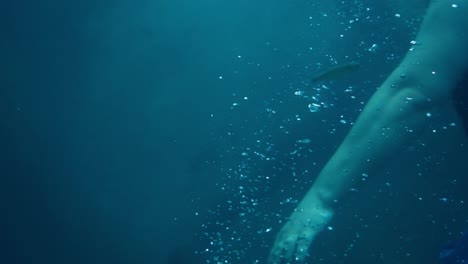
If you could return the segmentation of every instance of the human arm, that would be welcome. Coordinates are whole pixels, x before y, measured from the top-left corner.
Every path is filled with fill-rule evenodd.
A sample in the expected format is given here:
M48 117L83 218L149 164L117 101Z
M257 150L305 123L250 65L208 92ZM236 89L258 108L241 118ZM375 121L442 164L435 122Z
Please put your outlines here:
M269 263L283 263L280 261L304 260L308 252L308 248L319 232L324 229L333 216L337 204L345 200L345 195L352 186L355 179L365 173L369 174L381 170L386 161L394 157L423 131L428 121L426 114L441 105L449 102L449 95L456 85L457 78L463 74L467 67L468 57L468 37L465 32L468 25L468 3L463 2L455 8L445 1L433 0L427 11L416 40L420 44L407 54L401 63L384 82L371 98L343 142L322 170L309 191L292 214L289 220L280 231L270 254Z

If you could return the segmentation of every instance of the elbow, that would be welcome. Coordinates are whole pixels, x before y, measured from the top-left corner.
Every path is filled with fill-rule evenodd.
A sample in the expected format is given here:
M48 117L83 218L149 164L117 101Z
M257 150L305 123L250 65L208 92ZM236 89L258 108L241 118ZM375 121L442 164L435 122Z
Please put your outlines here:
M389 106L395 109L402 114L406 115L410 115L423 113L428 111L433 107L434 103L421 89L409 88L404 88L397 92L395 96L390 100Z

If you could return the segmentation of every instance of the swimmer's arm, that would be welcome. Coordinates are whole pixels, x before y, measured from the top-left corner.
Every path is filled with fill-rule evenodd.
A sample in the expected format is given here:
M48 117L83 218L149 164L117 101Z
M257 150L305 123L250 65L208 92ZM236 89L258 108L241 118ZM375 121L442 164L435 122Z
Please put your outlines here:
M410 144L424 129L428 120L426 113L441 105L449 103L451 90L456 87L456 79L468 69L468 35L466 31L468 24L468 4L460 2L459 6L454 8L446 1L432 0L416 40L420 44L407 54L401 63L375 93L369 101L343 142L322 170L311 188L278 234L269 258L269 264L282 263L282 260L304 260L308 252L308 248L317 235L332 218L337 203L344 199L344 194L353 186L353 182L364 173L370 174L377 173L380 166L397 155L401 149Z
M392 84L400 83L399 77L394 75L389 78L370 100L353 127L335 153L322 170L311 189L301 203L299 207L305 210L309 205L321 207L333 211L334 204L342 198L343 194L353 187L353 181L364 174L372 174L377 167L393 158L403 147L408 145L417 136L422 132L428 119L426 113L431 110L432 105L429 99L417 89L410 87L391 88Z
M395 77L390 77L370 100L353 127L335 153L322 170L313 185L277 236L274 246L270 254L269 264L283 263L282 259L291 260L295 257L299 262L306 258L309 246L315 238L317 234L321 232L333 216L336 206L352 186L354 181L364 173L371 175L378 166L394 156L417 135L423 130L428 119L425 114L432 106L422 93L410 86L396 90L392 87L391 83L400 81Z
M456 87L457 79L465 73L468 68L468 35L466 31L468 24L468 3L461 3L456 8L446 1L432 0L432 4L428 9L416 39L417 44L413 51L409 51L401 63L387 79L369 101L353 127L339 148L320 173L316 181L304 200L304 206L311 200L322 203L326 206L332 206L334 200L339 200L343 193L350 188L354 179L365 173L369 174L383 163L395 156L403 147L409 144L424 128L428 119L425 114L441 104L446 104L450 102L451 90Z

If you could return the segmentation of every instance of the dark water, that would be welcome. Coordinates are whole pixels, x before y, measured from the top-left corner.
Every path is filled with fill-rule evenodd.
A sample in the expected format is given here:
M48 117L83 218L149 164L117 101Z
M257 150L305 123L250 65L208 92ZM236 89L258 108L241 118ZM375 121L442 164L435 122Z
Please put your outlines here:
M370 95L402 57L417 26L417 21L404 17L399 20L387 8L368 1L334 5L328 1L216 1L212 0L106 1L22 1L0 3L1 54L0 123L1 263L263 263L280 225L277 221L287 217L345 134ZM430 132L406 151L404 160L391 161L383 174L359 186L358 192L350 194L332 223L333 229L322 234L312 248L312 260L324 263L436 263L441 246L467 228L466 140L459 126L449 126L459 120L452 114L447 118L435 112ZM307 78L329 66L353 61L361 63L360 71L343 80L325 83L329 88L309 86ZM319 112L311 112L308 104L317 104ZM375 52L369 51L373 44L379 44ZM297 143L308 138L310 143Z

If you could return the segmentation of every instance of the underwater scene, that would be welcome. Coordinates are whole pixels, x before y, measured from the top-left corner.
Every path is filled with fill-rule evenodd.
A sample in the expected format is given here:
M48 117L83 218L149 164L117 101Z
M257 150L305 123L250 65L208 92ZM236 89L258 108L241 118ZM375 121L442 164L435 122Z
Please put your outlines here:
M435 37L434 46L419 40L420 25L437 13L438 1L368 0L233 0L164 0L38 1L18 0L0 4L1 49L0 100L0 147L1 263L66 263L199 264L370 263L375 264L468 263L468 134L465 130L468 110L467 85L458 84L460 96L441 96L439 107L429 108L437 94L420 101L417 93L404 96L402 106L395 107L395 99L384 92L392 89L385 80L397 79L397 86L433 87L414 81L411 69L399 74L400 63L420 51L444 70L432 71L431 75L456 73L462 64L438 60L441 49L463 57L464 51L445 48L443 35ZM452 0L441 8L446 13L464 11L467 0ZM417 69L418 61L408 65ZM461 44L465 35L459 33Z

